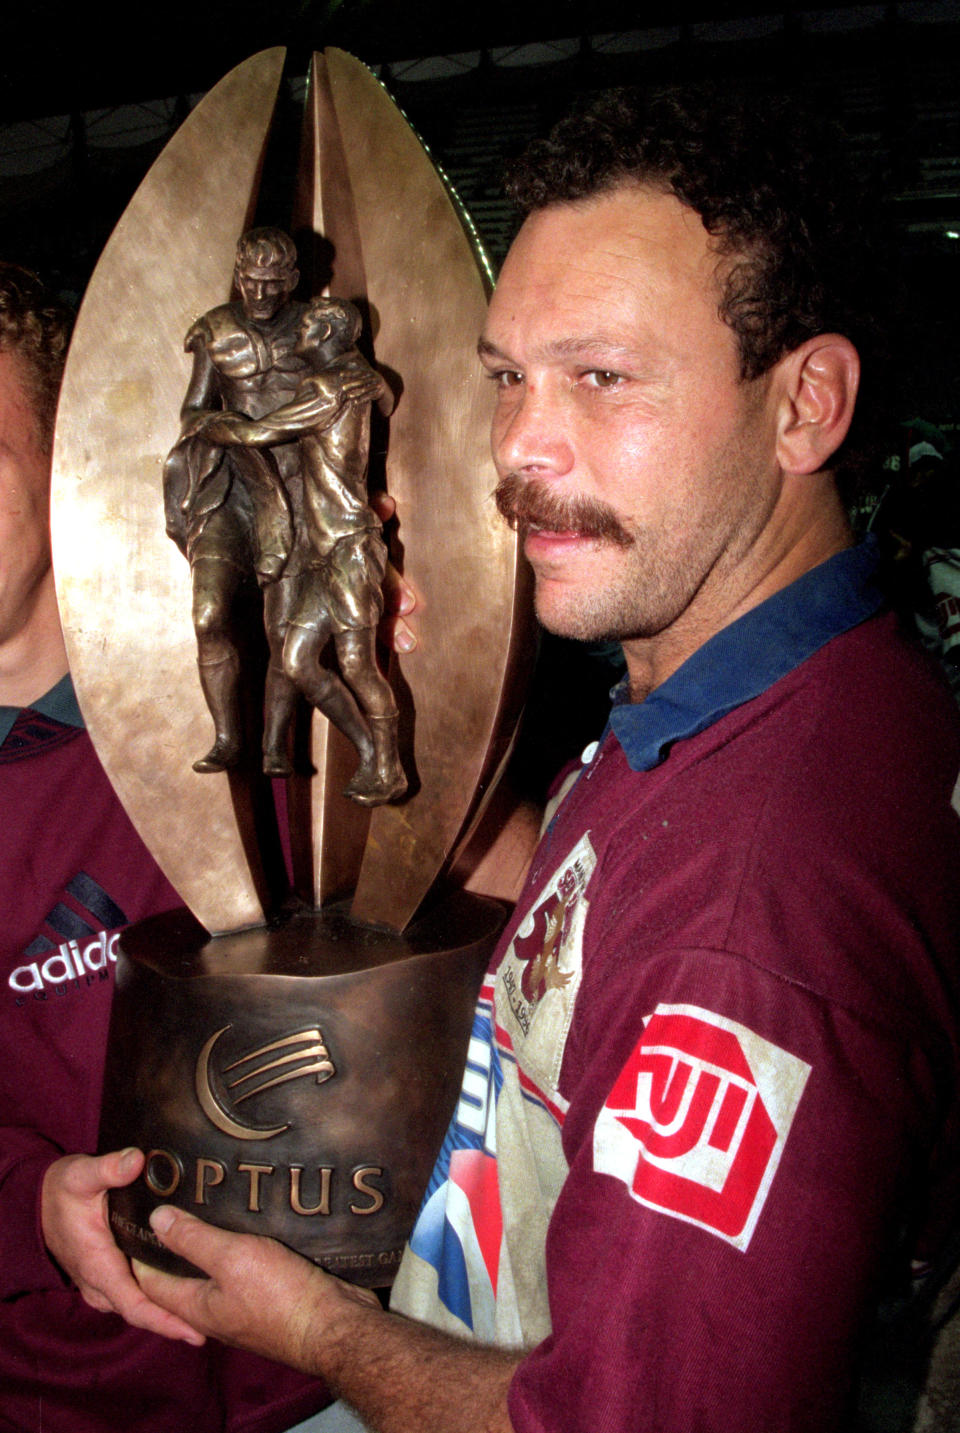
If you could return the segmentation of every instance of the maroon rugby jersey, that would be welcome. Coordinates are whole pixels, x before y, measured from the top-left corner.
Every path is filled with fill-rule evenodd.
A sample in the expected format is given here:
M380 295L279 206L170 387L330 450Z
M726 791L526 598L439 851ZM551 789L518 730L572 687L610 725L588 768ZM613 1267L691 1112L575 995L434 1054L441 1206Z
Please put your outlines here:
M63 1153L95 1151L118 927L181 903L137 835L102 771L66 679L40 704L47 711L0 712L12 725L0 747L0 867L2 1047L0 1082L0 1427L24 1433L108 1433L127 1427L142 1433L218 1433L279 1433L329 1401L322 1386L273 1363L210 1342L200 1350L132 1328L117 1316L96 1312L68 1285L42 1244L38 1203L41 1180L48 1165Z
M531 1349L510 1386L510 1416L518 1433L637 1433L848 1433L860 1343L892 1264L905 1277L912 1253L934 1251L959 1207L957 950L960 945L960 823L950 804L960 762L960 727L947 691L877 608L869 551L843 552L720 633L642 704L615 706L609 730L546 831L479 1007L460 1105L395 1289L395 1306L439 1325Z

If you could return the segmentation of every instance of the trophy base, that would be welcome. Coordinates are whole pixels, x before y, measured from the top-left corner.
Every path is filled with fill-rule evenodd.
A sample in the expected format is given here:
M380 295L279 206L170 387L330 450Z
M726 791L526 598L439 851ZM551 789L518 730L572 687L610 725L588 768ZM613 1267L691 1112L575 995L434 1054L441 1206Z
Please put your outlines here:
M199 1272L163 1247L148 1225L152 1208L170 1202L228 1230L271 1235L344 1279L375 1288L390 1285L458 1097L477 993L505 914L499 903L458 892L402 933L352 923L343 907L296 913L279 926L210 937L185 909L141 922L125 931L120 939L100 1133L101 1151L135 1145L147 1154L146 1170L132 1185L109 1193L109 1218L118 1245L129 1255L172 1273Z

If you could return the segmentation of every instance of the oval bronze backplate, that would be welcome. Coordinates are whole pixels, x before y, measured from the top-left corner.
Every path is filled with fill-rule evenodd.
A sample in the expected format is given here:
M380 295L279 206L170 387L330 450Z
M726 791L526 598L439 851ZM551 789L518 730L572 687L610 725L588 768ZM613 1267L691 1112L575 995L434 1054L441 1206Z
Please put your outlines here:
M354 916L398 929L406 925L447 863L492 781L517 710L515 673L524 630L516 540L497 517L491 497L495 476L488 448L489 403L474 355L490 285L466 225L428 154L376 78L356 59L335 50L315 57L308 96L294 225L321 232L334 246L331 292L363 300L371 320L374 359L403 390L389 429L385 480L398 505L398 563L418 594L418 649L392 664L391 677L402 711L412 795L361 824L328 773L344 763L320 716L314 716L314 765L308 800L287 803L312 851L313 900L318 905L358 868ZM196 317L229 297L236 240L251 221L284 60L284 51L270 49L234 69L197 107L154 163L105 248L80 312L63 387L54 457L53 522L54 560L70 662L82 710L104 766L146 844L194 914L213 933L259 924L265 913L264 877L251 835L235 777L194 773L190 761L210 744L210 721L197 678L188 565L164 531L160 468L178 433L178 414L190 372L182 338Z

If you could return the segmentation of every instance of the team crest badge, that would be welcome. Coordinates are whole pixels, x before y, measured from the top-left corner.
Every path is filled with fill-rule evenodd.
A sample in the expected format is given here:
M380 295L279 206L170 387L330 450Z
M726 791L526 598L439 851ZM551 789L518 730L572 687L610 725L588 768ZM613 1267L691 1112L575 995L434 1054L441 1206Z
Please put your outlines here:
M597 859L586 833L537 895L511 941L498 972L496 1005L499 1019L530 1074L543 1082L543 1089L555 1091L567 1033L582 972L583 930L588 908L586 889Z
M575 868L563 871L557 889L550 892L535 909L522 931L530 930L526 934L519 932L514 942L515 957L521 966L520 988L527 1003L536 1004L549 989L563 989L572 978L572 972L559 969L559 955L563 938L568 931L581 892Z

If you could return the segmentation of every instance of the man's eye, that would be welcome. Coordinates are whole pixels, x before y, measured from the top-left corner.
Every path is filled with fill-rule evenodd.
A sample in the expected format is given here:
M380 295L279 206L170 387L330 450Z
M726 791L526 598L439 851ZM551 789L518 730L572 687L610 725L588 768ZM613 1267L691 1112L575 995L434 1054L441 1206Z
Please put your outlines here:
M588 370L582 376L590 386L601 388L613 388L622 381L622 374L607 370Z
M523 382L523 376L520 372L513 370L487 370L487 377L500 388L508 388L517 386Z

